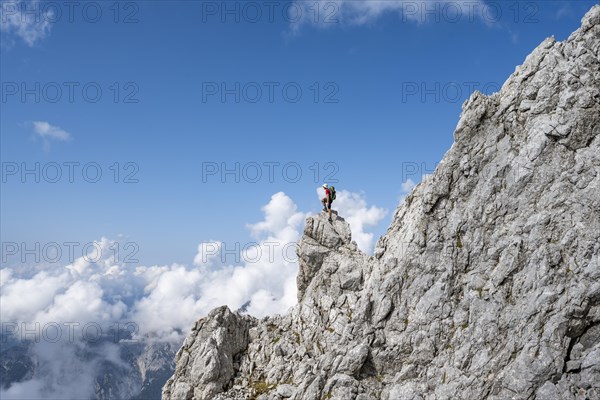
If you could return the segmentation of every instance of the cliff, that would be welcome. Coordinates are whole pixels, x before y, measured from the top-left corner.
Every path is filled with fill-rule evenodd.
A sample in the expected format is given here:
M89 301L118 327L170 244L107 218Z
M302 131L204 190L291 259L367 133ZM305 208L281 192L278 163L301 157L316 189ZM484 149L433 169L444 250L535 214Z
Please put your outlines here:
M360 252L351 240L350 227L339 215L332 224L322 214L308 218L299 246L298 303L289 314L257 320L220 307L198 322L177 354L175 373L163 388L163 399L358 399L600 399L600 6L594 6L582 20L582 26L563 43L547 38L508 79L499 92L487 97L477 92L465 103L454 137L455 141L433 174L420 183L398 208L387 232L379 241L373 257Z

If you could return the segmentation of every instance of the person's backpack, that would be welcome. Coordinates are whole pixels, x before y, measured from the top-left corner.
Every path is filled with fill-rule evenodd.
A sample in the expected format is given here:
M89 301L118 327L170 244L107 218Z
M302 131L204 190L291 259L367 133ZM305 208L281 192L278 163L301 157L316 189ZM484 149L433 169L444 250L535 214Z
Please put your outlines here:
M332 201L336 199L336 191L334 187L335 186L331 186L329 187L330 193L330 200Z

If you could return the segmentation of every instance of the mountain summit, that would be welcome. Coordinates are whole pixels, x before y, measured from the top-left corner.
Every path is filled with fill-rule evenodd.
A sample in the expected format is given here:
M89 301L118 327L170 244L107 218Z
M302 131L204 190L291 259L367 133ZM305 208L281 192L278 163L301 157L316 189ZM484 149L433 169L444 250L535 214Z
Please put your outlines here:
M476 92L464 104L454 143L433 174L425 178L400 205L386 234L379 240L373 257L360 252L352 240L349 226L339 215L331 224L323 214L308 218L299 246L298 303L288 314L258 320L220 307L198 322L176 355L176 371L163 388L163 399L294 399L387 400L434 399L600 399L600 6L594 6L582 20L582 26L563 43L547 38L508 79L499 92L488 97Z

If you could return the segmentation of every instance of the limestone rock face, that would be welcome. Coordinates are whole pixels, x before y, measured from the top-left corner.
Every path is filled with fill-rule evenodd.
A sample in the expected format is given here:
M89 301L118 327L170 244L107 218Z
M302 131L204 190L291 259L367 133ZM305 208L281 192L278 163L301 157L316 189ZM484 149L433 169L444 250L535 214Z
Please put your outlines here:
M298 305L285 315L258 320L219 308L198 323L176 356L176 371L163 389L163 399L291 399L295 400L440 399L600 399L600 6L593 7L583 19L581 28L562 43L547 38L516 70L498 93L488 97L475 93L465 104L454 135L455 142L433 174L420 183L398 208L387 232L379 241L373 257L360 252L352 241L348 224L338 215L331 224L324 214L308 218L299 246Z
M255 322L253 318L232 313L227 307L221 307L212 311L205 319L201 319L197 322L176 356L176 367L174 375L168 380L163 389L163 398L210 400L227 386L239 368L240 359L249 342L248 330Z
M298 254L299 266L299 271L297 279L298 291L298 300L301 302L309 285L312 281L314 276L320 271L323 265L327 268L338 253L342 252L342 248L355 253L357 248L356 244L351 242L351 234L349 225L340 217L334 214L333 222L329 222L327 217L320 215L311 218L307 218L303 236L299 243L299 250Z

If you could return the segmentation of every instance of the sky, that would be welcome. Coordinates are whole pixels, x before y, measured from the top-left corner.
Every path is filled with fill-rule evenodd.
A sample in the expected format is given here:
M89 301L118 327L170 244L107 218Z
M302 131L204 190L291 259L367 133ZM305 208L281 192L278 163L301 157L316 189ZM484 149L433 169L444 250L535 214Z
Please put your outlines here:
M284 312L296 303L296 263L293 244L301 237L305 218L320 211L321 184L335 185L339 196L332 206L349 222L359 249L372 254L377 239L384 234L398 205L425 173L430 174L452 144L462 104L475 89L489 95L497 90L529 53L549 35L564 41L596 1L374 1L368 0L244 2L230 1L2 1L0 9L0 151L1 165L0 218L1 222L0 313L3 331L27 324L74 326L80 337L86 324L95 323L104 330L116 322L133 324L137 336L179 341L196 319L222 304L259 316ZM3 398L72 396L55 378L51 384L38 379L1 392ZM54 353L67 354L58 361L67 371L76 348L64 336L60 342L71 350L48 346L38 350L41 359L55 360ZM47 361L48 377L57 366Z

